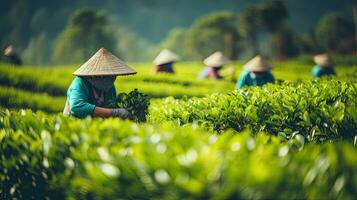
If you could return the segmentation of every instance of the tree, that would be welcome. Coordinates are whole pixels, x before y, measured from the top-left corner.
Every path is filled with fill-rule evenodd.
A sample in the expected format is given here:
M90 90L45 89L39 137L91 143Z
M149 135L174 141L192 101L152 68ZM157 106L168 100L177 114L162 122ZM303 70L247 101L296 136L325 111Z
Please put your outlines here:
M297 56L299 53L299 48L297 42L298 41L292 30L286 25L284 26L279 28L275 33L272 38L272 49L274 49L274 53L277 58L280 59L291 58L289 57Z
M281 59L298 55L299 51L296 43L296 39L292 31L288 26L288 21L287 23L288 16L288 12L286 7L282 0L271 0L259 5L259 9L258 13L259 17L259 23L265 30L271 34L271 42L270 46L271 50L275 56Z
M260 53L260 49L259 46L261 46L258 42L258 36L260 36L264 33L269 33L271 36L271 41L267 40L270 44L268 43L269 48L268 53L276 54L277 57L281 58L288 57L294 54L294 56L296 51L291 49L297 49L293 41L288 40L290 39L294 39L292 31L286 27L287 22L288 12L286 7L281 0L270 0L263 3L246 7L241 13L239 17L240 26L240 30L242 34L245 38L248 44L248 55L253 56ZM292 51L287 53L286 50Z
M48 64L50 60L50 56L51 50L50 41L46 33L42 33L37 36L33 37L30 41L26 49L24 50L23 55L24 62L27 64L36 65Z
M115 31L116 47L118 54L120 58L126 61L137 61L135 62L143 61L147 61L151 59L154 55L151 50L153 45L142 39L125 27L120 27L115 30Z
M354 53L354 26L353 22L349 20L339 13L331 13L326 15L320 20L316 29L316 34L318 37L318 41L319 45L328 51L336 53Z
M283 23L287 20L288 16L288 12L286 7L282 1L280 0L270 0L260 5L259 11L258 13L260 22L263 27L269 32L273 33L279 30Z
M187 59L193 58L191 57L193 56L189 54L189 48L187 40L188 31L184 29L180 28L175 28L171 30L167 37L163 40L159 46L159 51L162 49L167 48L171 50L181 56Z
M188 34L187 39L188 45L190 49L190 53L196 57L202 59L212 53L216 51L221 51L228 57L232 59L236 58L238 54L238 45L239 35L237 27L237 17L235 14L228 12L217 12L201 18L196 21L193 26L190 30Z
M252 5L247 7L243 10L239 16L239 21L240 29L239 29L241 33L246 39L248 43L247 47L250 52L248 53L250 58L251 57L258 54L259 54L259 47L257 39L260 29L261 29L259 15L256 14L259 13L259 9L257 5Z
M89 58L93 54L101 47L104 47L111 51L113 51L115 47L115 40L112 35L111 31L108 26L106 14L101 12L97 12L93 10L89 9L79 9L71 16L69 21L65 29L58 37L54 46L53 61L61 64L82 62Z

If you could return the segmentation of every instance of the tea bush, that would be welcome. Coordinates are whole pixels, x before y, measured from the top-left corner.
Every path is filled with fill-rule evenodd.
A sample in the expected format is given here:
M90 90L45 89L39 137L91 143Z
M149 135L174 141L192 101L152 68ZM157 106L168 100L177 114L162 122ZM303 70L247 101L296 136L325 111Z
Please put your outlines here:
M10 87L0 87L0 107L6 108L10 109L29 108L33 110L41 110L50 113L58 112L62 112L65 104L65 97L54 97L49 95L45 93L35 93L24 90L19 89Z
M0 112L0 199L47 199L208 199L337 199L354 199L357 194L357 157L356 148L349 142L337 141L333 143L309 144L298 150L292 141L288 143L278 137L259 134L253 137L249 133L235 134L229 131L221 135L209 134L195 125L183 127L176 127L171 124L154 125L146 124L139 125L132 122L115 119L78 119L56 115L35 114L30 111L11 112L4 110Z
M274 85L270 84L263 87L253 87L235 91L225 94L221 94L217 93L205 98L194 98L179 100L171 98L156 102L150 107L150 120L153 122L158 122L171 120L181 125L196 122L216 131L220 131L232 128L238 131L249 128L256 132L263 131L275 135L282 135L288 139L297 133L303 135L305 140L319 142L331 139L343 139L341 138L354 139L357 135L357 82L344 82L333 80L318 80L316 81L286 82L281 85Z
M144 94L139 92L136 88L134 90L128 93L122 93L118 94L116 100L115 98L115 102L110 102L109 105L110 108L124 108L128 109L132 116L131 118L136 121L139 122L145 122L148 113L148 109L150 104L150 100L149 95Z
M214 93L221 92L228 92L234 89L234 84L229 79L216 81L206 80L197 80L197 76L203 67L201 63L179 63L175 67L177 73L173 75L167 74L150 74L149 72L152 66L149 64L133 64L134 68L139 72L136 76L130 76L118 77L115 83L117 88L118 92L129 92L136 88L154 98L159 98L172 96L176 98L181 98L185 96L192 97L202 97ZM29 66L18 68L0 64L0 85L40 93L46 93L52 96L65 96L69 86L74 77L72 74L76 67L70 66L48 67L29 67ZM296 60L285 61L285 62L276 63L273 72L277 80L290 80L311 79L311 72L312 65ZM335 79L342 80L356 80L357 66L337 66L336 70L338 75ZM238 78L242 68L242 63L235 63L232 65L236 68L235 78Z
M142 69L140 69L143 73L133 76L118 77L115 83L118 90L118 92L131 92L135 87L153 97L160 98L170 96L178 98L185 96L203 96L216 92L220 92L232 90L235 85L227 81L220 81L214 82L206 80L196 80L196 75L187 76L183 74L175 75L164 74L152 75L148 74ZM76 68L55 67L51 68L37 67L27 67L19 68L8 66L0 66L0 85L4 86L17 88L38 93L46 93L52 96L65 96L68 88L74 77L72 73Z

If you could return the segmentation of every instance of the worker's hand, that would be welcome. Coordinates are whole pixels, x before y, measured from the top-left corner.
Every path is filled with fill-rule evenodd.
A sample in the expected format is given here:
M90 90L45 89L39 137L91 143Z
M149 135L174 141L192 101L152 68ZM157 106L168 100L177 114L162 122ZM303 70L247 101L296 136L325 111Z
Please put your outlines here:
M131 117L131 115L129 111L127 109L123 108L115 108L117 109L112 109L112 116L117 117L124 119L127 119Z

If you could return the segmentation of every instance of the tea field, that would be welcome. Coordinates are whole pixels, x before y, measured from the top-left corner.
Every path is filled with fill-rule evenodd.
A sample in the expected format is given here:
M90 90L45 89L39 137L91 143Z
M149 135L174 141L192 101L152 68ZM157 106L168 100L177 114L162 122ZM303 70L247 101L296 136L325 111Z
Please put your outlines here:
M273 72L278 82L259 88L255 87L234 90L235 81L242 69L242 63L234 63L230 66L236 67L235 75L218 81L197 80L197 75L202 68L201 63L180 63L175 66L176 75L150 75L150 64L131 64L139 73L134 76L118 77L115 84L118 92L130 92L136 88L151 98L146 123L112 118L108 119L64 117L61 112L64 106L66 91L73 78L71 74L77 67L73 66L44 67L28 66L16 68L2 64L0 70L0 199L229 199L357 199L357 66L337 66L338 77L313 80L310 75L312 64L295 60L275 64Z

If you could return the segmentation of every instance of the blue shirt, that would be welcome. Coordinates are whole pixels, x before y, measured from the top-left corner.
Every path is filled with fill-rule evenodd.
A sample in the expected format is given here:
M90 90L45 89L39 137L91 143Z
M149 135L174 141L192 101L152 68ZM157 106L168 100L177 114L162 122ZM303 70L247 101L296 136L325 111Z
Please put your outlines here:
M202 71L201 70L198 76L198 79L205 79L207 76L208 78L208 76L210 69L209 67L205 67Z
M241 75L239 79L236 84L236 88L239 89L245 86L261 86L267 83L274 83L275 81L275 79L273 75L270 71L262 73L258 75L253 72L245 71L241 74Z
M335 75L336 74L334 68L332 67L326 67L324 68L319 66L319 65L315 65L317 66L314 66L312 70L312 74L313 78L317 78L323 76L331 75Z
M92 114L96 106L104 106L102 105L95 105L97 104L95 100L94 99L94 89L90 83L84 78L80 77L76 77L72 82L67 92L67 99L69 103L70 109L71 114L72 114L77 117L85 117ZM115 100L116 96L116 91L114 85L109 91L104 93L104 105Z

